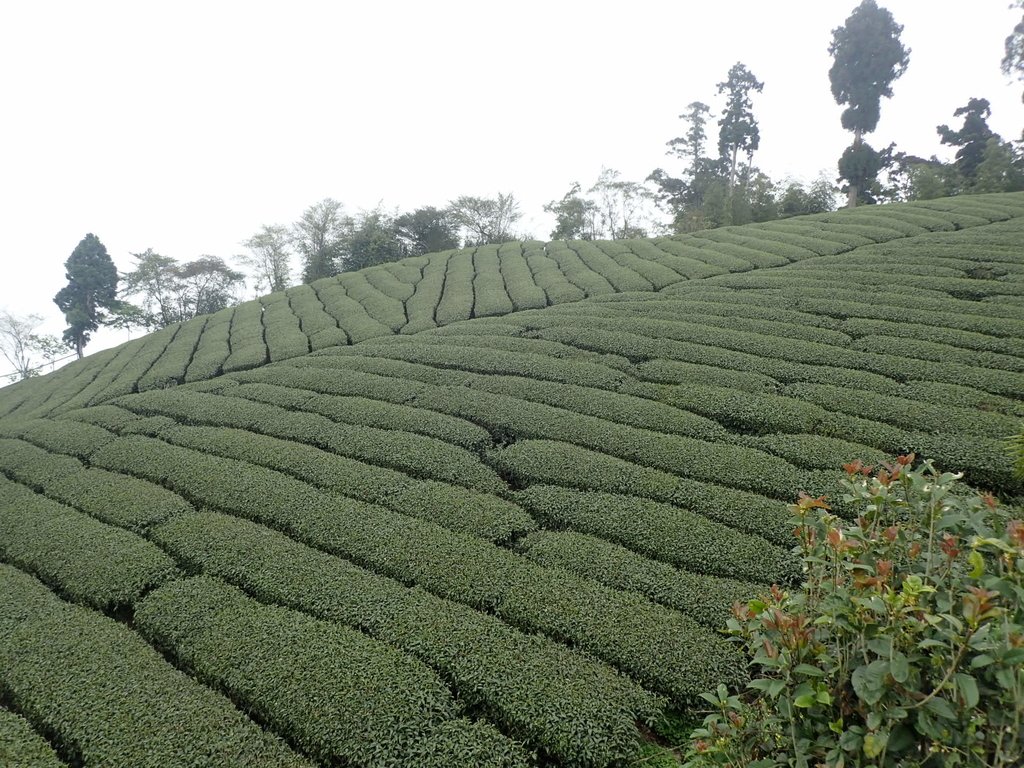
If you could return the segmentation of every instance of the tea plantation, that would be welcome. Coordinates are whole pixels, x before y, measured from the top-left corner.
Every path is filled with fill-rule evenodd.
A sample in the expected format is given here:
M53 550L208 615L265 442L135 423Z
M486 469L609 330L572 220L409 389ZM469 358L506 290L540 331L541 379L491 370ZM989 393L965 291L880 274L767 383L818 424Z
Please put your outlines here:
M744 661L719 632L733 602L797 578L785 507L798 493L835 494L841 463L912 450L1006 498L1022 492L1003 444L1024 418L1024 192L865 208L668 238L603 242L525 242L432 254L297 287L97 353L48 376L0 389L0 765L167 766L627 766L648 743L673 739L673 727L717 682L742 683Z

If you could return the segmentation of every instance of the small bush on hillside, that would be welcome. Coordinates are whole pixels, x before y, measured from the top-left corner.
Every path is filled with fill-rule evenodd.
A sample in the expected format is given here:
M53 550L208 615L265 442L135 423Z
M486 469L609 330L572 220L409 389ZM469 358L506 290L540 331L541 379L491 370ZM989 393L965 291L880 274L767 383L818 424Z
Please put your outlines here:
M728 632L749 654L752 679L745 692L733 695L723 686L703 697L715 708L694 733L687 752L688 767L725 766L1020 766L1024 760L1024 522L1012 519L993 497L966 495L954 474L939 472L929 460L914 469L912 454L875 470L858 462L847 465L844 500L862 511L852 524L831 514L823 498L802 497L791 509L806 582L791 593L774 586L770 596L735 608Z

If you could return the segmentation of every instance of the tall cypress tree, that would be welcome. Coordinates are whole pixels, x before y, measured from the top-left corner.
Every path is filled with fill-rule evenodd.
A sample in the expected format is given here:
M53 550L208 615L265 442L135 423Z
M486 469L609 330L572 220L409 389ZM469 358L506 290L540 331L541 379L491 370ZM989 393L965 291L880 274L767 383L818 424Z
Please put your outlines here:
M113 311L118 307L117 292L118 275L116 268L105 247L94 234L89 233L80 242L65 263L68 284L55 295L54 301L64 314L69 327L64 332L63 337L66 342L74 346L80 359L83 355L83 348L89 341L91 332L95 331L107 318L105 311Z
M829 52L835 58L829 74L833 96L838 104L847 106L840 117L843 127L854 132L854 142L845 152L839 164L840 175L847 181L848 205L855 206L859 196L873 182L881 163L880 155L863 140L863 134L873 132L880 120L880 98L892 96L891 83L905 72L909 62L909 52L898 39L904 27L895 23L893 16L887 9L878 7L874 0L863 0L847 19L845 25L834 30Z

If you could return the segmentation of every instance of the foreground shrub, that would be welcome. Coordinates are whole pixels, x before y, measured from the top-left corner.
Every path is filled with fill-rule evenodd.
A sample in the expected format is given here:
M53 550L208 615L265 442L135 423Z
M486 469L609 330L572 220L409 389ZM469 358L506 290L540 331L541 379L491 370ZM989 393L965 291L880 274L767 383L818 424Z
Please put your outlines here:
M1024 755L1024 522L1010 518L992 496L975 497L962 493L955 474L941 473L928 461L914 470L912 454L874 472L859 462L847 465L846 500L863 510L852 525L830 514L824 500L804 496L792 507L806 583L792 594L775 587L770 596L736 608L728 631L750 654L752 678L746 693L731 695L724 685L703 697L716 708L693 734L687 766L983 766L1020 766Z

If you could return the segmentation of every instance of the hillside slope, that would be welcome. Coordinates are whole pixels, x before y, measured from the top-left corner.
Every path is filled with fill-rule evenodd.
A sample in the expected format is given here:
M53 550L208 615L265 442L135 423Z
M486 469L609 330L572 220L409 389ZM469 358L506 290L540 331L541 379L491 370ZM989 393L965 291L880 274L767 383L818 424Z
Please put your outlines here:
M183 323L88 357L40 379L0 389L0 414L41 415L97 404L117 395L208 379L223 373L248 369L322 349L398 333L405 335L463 320L500 315L628 291L655 291L724 274L754 271L827 255L839 255L869 244L892 242L928 232L970 228L1024 213L1024 196L1020 194L987 195L882 207L870 207L653 240L524 242L453 251L408 259L296 287Z
M692 708L700 691L743 678L742 661L717 632L733 603L797 576L789 545L786 504L800 492L835 493L839 464L913 449L1003 495L1020 492L1001 442L1024 417L1024 194L938 201L811 217L672 240L571 244L576 262L555 243L535 252L443 254L314 286L321 298L338 285L384 329L352 344L355 325L333 325L334 344L317 345L297 289L236 311L226 337L259 327L250 367L228 365L241 341L196 381L161 388L215 349L210 318L141 340L66 373L3 390L0 424L0 739L72 765L606 766L628 764L665 710ZM272 363L278 328L296 328L294 353ZM702 252L709 274L684 278L685 249ZM383 275L404 272L411 279L384 304Z

